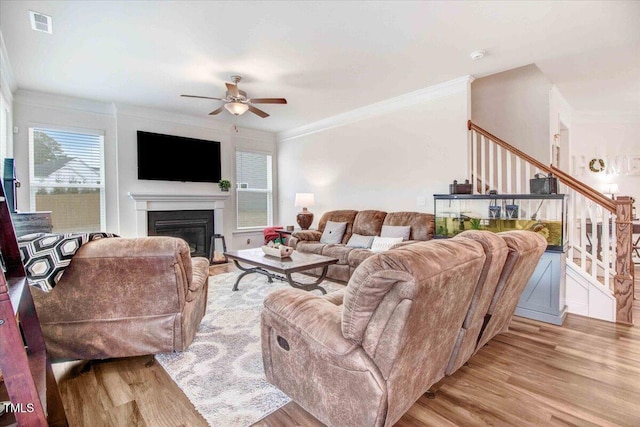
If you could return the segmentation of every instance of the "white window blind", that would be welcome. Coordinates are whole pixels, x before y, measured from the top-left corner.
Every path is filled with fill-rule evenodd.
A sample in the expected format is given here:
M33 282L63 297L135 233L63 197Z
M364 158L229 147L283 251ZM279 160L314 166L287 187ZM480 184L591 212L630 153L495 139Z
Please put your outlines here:
M52 211L53 231L58 233L73 232L100 231L105 230L104 143L103 135L72 132L50 129L30 128L30 167L31 209L39 211Z
M236 151L236 182L243 185L236 185L237 223L237 229L266 227L272 224L272 156L264 153L241 151Z

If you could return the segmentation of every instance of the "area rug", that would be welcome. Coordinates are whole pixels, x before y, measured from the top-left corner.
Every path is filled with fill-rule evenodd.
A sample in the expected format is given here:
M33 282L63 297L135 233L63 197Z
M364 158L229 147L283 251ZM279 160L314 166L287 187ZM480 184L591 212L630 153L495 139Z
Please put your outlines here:
M260 339L260 315L265 297L273 290L289 286L276 280L270 285L265 276L254 274L243 277L236 293L231 290L239 271L209 277L209 289L207 311L193 342L185 352L160 354L155 357L211 426L244 427L252 424L289 402L288 397L266 381L262 363ZM329 292L340 289L342 285L326 281L321 285Z

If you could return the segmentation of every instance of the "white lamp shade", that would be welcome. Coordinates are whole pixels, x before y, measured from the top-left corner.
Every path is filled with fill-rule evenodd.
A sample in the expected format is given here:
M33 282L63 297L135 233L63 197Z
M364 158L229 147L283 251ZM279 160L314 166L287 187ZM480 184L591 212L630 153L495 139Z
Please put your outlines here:
M244 104L239 102L235 102L231 103L228 103L223 106L232 114L237 116L241 115L246 112L249 108L248 104Z
M296 193L295 200L295 207L310 207L314 206L315 202L314 195L313 193Z
M608 184L604 184L602 188L603 188L602 192L605 194L609 194L614 195L619 194L620 191L617 183L610 183Z

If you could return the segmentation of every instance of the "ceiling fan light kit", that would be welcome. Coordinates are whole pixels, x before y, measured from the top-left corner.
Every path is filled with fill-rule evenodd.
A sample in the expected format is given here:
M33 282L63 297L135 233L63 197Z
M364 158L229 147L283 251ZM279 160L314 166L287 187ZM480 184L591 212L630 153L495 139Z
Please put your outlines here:
M241 80L241 76L235 75L230 77L233 83L225 83L227 90L224 98L219 98L194 95L180 95L186 97L217 100L225 102L224 106L213 111L208 115L216 115L223 111L223 107L231 114L237 117L249 111L257 115L262 118L267 118L269 114L255 107L253 104L287 104L286 98L249 98L246 92L238 89L238 84Z
M231 103L224 104L224 108L230 113L236 116L238 116L244 114L249 108L248 104L244 104L239 102L235 102Z

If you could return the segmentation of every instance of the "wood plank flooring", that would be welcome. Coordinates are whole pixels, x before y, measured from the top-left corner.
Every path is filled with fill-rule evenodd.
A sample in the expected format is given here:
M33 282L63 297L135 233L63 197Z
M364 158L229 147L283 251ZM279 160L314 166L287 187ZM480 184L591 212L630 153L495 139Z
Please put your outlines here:
M465 367L434 385L435 399L420 398L395 426L402 427L435 426L640 426L640 326L629 327L569 314L562 327L515 317L509 332L499 335L473 357ZM206 425L193 406L152 356L56 366L63 400L71 426L197 426ZM289 403L254 425L259 427L292 426L322 426L319 422L296 404ZM235 270L232 264L210 267L211 275ZM640 325L640 299L634 302L634 317ZM640 268L636 268L636 297L640 298Z

